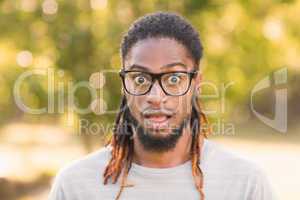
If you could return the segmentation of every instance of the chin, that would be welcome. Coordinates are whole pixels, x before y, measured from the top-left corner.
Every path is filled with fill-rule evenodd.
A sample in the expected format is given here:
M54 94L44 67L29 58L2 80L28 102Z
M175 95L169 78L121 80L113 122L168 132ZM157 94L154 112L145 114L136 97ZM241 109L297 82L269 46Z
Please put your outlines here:
M151 136L155 138L165 138L172 134L174 134L171 129L162 129L156 130L158 129L154 130L156 129L146 129L146 133L147 133Z
M182 135L183 125L183 123L179 128L175 129L144 129L143 127L139 127L137 130L137 137L144 148L146 150L158 152L165 152L175 148L177 142Z

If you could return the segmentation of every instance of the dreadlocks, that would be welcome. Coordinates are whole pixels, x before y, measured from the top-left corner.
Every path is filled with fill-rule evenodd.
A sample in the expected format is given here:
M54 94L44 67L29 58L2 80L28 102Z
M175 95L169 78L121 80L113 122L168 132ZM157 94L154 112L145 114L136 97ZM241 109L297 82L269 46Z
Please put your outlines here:
M130 28L127 34L124 36L121 47L121 55L123 63L126 58L126 56L134 44L139 41L151 37L162 37L173 38L185 46L193 59L197 68L202 55L202 48L197 31L186 21L181 17L173 13L161 12L147 15L137 20ZM112 137L106 145L110 145L112 147L111 158L103 173L104 183L106 185L110 179L112 183L116 183L119 177L121 176L120 189L115 199L118 200L125 187L134 186L127 183L127 178L133 158L133 142L132 138L133 134L133 128L130 124L127 101L124 95L121 101L120 108L115 120L115 124ZM204 138L206 138L209 132L207 119L205 115L201 110L199 101L195 98L193 98L191 115L190 120L190 124L192 132L192 141L190 150L190 154L192 165L192 174L194 178L195 186L200 194L201 200L204 200L203 183L203 173L199 166L200 164L201 149Z
M131 166L133 154L133 143L132 138L133 132L132 128L128 122L128 111L127 102L125 96L123 96L119 111L117 115L115 123L115 127L112 138L108 142L106 145L111 145L112 147L111 158L103 174L104 178L104 184L107 184L109 179L111 179L112 183L116 183L123 169L120 189L118 194L115 199L118 200L124 188L132 186L126 183L127 176ZM192 108L191 119L190 123L192 132L192 142L190 152L191 156L192 168L192 174L194 178L196 188L199 192L202 200L204 199L203 184L203 174L199 166L200 162L201 154L201 144L203 143L203 139L207 137L209 133L209 129L207 127L208 122L206 117L204 113L199 110L200 106L198 101L194 101Z

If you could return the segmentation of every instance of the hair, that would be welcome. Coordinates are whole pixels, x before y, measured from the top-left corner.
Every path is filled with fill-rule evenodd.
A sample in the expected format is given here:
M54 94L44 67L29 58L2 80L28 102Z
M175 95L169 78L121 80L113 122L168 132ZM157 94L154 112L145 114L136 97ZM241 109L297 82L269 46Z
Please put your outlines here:
M185 20L177 14L165 12L157 12L145 16L135 21L129 29L128 33L124 36L121 46L121 52L122 60L124 61L130 50L138 41L150 38L158 38L162 37L174 39L185 46L197 66L199 63L202 56L202 46L197 31ZM127 178L131 165L133 157L133 142L132 138L133 134L133 128L130 124L127 101L125 96L123 96L121 102L119 111L116 116L114 129L112 136L105 146L110 145L112 148L110 161L108 163L103 174L103 180L104 184L107 184L109 180L114 184L116 183L121 174L120 189L115 199L118 200L125 187L134 186L127 183ZM192 174L194 178L195 186L199 193L202 200L204 199L203 183L203 173L199 165L201 156L201 145L210 132L206 115L200 110L200 103L197 98L193 98L190 124L192 132L192 140L190 152L192 167Z
M127 33L123 37L121 44L121 55L122 61L124 61L130 50L137 42L145 39L152 38L169 38L174 39L185 47L195 63L198 68L199 62L203 55L203 48L199 36L198 32L194 29L192 25L182 17L174 13L166 12L156 12L144 16L136 20L130 27Z

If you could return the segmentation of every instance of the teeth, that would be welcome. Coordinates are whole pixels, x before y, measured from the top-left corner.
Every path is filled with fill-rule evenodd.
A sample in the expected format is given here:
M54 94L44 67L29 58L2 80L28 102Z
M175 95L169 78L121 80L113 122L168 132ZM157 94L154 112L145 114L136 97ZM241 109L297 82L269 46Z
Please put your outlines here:
M156 122L161 122L167 119L167 116L151 116L148 118Z

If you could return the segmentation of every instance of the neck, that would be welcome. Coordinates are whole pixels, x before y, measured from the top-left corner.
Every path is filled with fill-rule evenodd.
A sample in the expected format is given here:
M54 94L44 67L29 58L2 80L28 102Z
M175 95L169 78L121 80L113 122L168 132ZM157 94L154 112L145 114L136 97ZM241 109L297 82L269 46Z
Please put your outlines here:
M176 166L184 163L190 159L190 150L192 138L192 136L190 128L185 128L184 127L182 136L179 139L174 149L164 152L153 152L145 150L142 145L139 141L137 137L134 137L133 141L134 143L134 151L133 162L146 167L159 168L165 168L174 167Z

